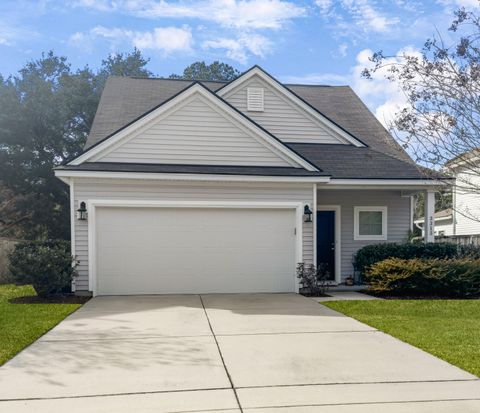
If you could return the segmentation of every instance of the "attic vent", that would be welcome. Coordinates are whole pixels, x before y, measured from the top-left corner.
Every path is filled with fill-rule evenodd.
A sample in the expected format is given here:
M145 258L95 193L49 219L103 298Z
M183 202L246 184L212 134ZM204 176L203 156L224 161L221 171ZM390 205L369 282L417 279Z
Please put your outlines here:
M264 111L264 89L255 87L250 88L251 87L247 88L247 110L250 111Z

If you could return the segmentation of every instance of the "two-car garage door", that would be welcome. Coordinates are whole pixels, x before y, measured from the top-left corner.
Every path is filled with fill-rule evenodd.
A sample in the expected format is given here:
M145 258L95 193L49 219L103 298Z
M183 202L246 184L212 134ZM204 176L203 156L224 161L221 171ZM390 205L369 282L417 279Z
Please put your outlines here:
M96 207L96 264L97 294L104 295L186 293L271 292L291 292L295 290L295 209L236 208Z

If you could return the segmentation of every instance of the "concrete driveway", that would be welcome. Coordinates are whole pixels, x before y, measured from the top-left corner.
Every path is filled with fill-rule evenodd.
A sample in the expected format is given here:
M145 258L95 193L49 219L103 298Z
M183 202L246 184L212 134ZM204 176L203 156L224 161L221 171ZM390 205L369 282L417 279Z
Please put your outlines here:
M432 356L352 319L341 315L309 299L293 294L250 294L238 295L104 297L95 298L9 362L0 368L0 411L12 413L28 412L45 413L63 412L78 413L88 411L96 413L237 412L351 413L402 412L480 412L480 382L476 377Z

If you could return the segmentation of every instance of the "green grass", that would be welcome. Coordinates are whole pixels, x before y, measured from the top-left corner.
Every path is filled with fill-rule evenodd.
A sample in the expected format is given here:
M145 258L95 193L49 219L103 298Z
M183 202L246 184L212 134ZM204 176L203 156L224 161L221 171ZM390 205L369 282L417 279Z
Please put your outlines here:
M342 301L328 302L322 303L333 309L356 319L426 351L477 376L480 376L480 300L380 300L376 301Z
M9 300L16 297L29 296L35 295L35 292L31 286L17 286L8 284L6 285L0 285L0 366L24 348L33 342L46 332L52 328L71 313L80 307L80 304L11 304Z

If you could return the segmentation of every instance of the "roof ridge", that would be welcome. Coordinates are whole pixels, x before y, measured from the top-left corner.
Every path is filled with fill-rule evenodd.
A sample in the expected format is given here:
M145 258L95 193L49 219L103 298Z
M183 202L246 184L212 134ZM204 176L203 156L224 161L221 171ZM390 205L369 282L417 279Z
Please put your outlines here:
M188 82L218 83L227 84L232 81L218 80L189 79L172 78L164 77L132 76L109 75L108 78L134 79L139 80L150 80L154 81L159 80L177 82L177 81ZM350 85L336 85L324 84L292 83L288 83L278 82L284 86L296 86L305 87L338 88L348 88L352 89Z

